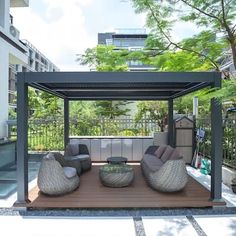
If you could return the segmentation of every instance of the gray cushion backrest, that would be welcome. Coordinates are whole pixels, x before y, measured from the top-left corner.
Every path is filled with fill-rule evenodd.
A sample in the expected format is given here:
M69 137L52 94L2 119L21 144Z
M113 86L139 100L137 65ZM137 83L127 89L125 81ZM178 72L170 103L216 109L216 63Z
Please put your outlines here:
M77 143L71 143L67 145L65 151L65 156L74 156L79 154L79 144Z
M157 158L161 158L161 157L166 149L167 147L167 145L160 145L158 149L156 150L154 154Z
M169 161L170 156L171 157L173 150L174 152L174 148L172 148L172 147L168 145L161 157L161 160L165 163L168 159Z

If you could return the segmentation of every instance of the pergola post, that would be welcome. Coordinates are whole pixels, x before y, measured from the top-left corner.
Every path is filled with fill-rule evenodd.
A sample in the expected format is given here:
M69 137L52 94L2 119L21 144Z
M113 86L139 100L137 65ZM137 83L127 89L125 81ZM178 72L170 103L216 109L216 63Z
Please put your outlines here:
M222 181L222 165L223 157L222 159L223 154L222 149L222 137L223 133L222 122L222 106L221 102L217 99L212 97L211 102L211 200L214 201L221 201L222 199L222 187L221 189Z
M174 140L173 127L173 99L169 99L168 102L168 143L171 147L172 146L174 145L174 141L173 138Z
M65 148L69 141L69 100L65 98L64 101L64 148Z
M28 85L29 84L25 83L24 74L19 75L21 76L18 75L17 80L17 203L24 203L28 202Z

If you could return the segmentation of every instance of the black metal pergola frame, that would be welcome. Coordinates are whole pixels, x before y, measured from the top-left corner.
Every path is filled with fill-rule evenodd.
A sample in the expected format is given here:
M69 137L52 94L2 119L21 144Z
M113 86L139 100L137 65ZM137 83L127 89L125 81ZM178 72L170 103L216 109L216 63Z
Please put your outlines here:
M169 144L173 146L173 101L174 99L206 87L213 88L221 88L221 74L217 72L34 72L27 72L25 73L18 73L17 78L17 175L17 203L26 203L28 200L28 86L47 92L63 99L64 101L64 144L67 144L69 140L69 101L74 100L163 100L168 101L168 122ZM221 103L215 98L211 98L211 142L212 146L211 153L211 164L212 168L211 183L211 201L221 201L222 195L221 183L222 179L222 120Z

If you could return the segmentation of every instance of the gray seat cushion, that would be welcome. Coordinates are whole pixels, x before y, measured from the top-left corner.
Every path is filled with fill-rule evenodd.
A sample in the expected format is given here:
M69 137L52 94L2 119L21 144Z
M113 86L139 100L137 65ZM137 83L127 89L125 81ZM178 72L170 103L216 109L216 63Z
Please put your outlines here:
M155 171L159 170L162 166L163 164L162 160L153 155L147 154L145 154L143 160L143 161L146 165L151 171Z
M74 178L72 177L76 176L77 172L75 168L71 167L63 167L64 174L65 174L67 178Z
M81 154L79 155L76 156L82 161L83 160L89 159L91 157L87 154Z
M80 155L70 156L65 156L64 159L68 161L75 160L81 160L79 161L85 160L90 158L91 157L87 154L78 154Z

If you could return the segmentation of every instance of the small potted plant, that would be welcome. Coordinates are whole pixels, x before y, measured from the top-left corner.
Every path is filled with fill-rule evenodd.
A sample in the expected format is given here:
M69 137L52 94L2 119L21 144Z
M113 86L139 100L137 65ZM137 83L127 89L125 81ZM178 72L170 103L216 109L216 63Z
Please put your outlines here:
M236 192L236 178L235 176L232 180L231 187L232 185L232 190L235 194Z

